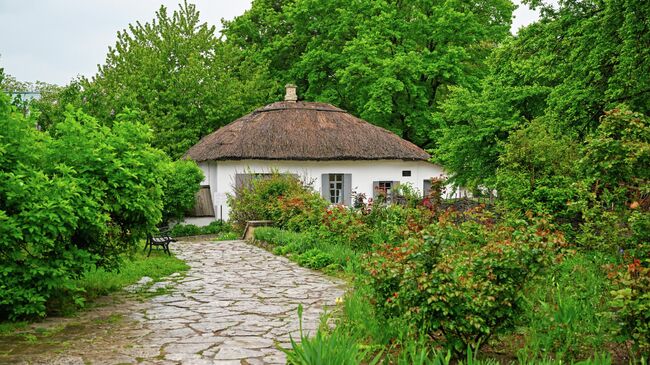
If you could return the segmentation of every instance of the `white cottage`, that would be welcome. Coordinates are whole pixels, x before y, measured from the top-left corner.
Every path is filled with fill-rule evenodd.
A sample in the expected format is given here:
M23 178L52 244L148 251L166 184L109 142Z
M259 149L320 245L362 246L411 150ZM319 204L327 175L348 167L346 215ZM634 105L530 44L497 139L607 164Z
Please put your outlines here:
M380 189L388 192L399 184L409 183L420 191L428 191L431 177L441 177L444 173L440 166L428 162L430 157L424 150L389 131L355 117L341 109L326 103L297 101L295 86L288 84L285 100L264 106L204 137L186 153L185 157L196 161L205 174L200 195L204 205L197 210L205 217L187 220L195 224L205 224L215 219L228 219L229 209L226 203L226 196L233 193L236 184L240 184L256 175L268 174L273 171L295 174L313 183L313 187L333 204L351 205L353 192L362 193L367 197L374 197Z

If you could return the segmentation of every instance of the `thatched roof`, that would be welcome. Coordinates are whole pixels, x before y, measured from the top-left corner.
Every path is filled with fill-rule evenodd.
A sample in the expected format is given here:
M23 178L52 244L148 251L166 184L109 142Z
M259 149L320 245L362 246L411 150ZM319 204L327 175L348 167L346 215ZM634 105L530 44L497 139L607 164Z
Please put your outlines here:
M389 131L352 116L343 110L325 103L308 102L280 101L260 108L204 137L185 154L185 158L190 158L198 162L209 160L232 160L253 159L276 160L374 160L387 159L410 160L427 160L431 157L422 149Z

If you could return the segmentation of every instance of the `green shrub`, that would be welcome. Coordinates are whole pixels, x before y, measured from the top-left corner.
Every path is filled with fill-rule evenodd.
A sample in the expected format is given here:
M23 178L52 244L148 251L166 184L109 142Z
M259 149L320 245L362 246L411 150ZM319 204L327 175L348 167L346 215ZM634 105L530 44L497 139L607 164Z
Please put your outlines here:
M200 227L192 224L177 224L173 226L169 232L169 234L173 237L195 236L200 235L211 235L223 233L228 233L232 232L232 227L227 223L216 220L205 226Z
M613 306L617 320L622 324L619 333L622 334L624 339L630 338L633 342L632 354L638 361L643 357L648 360L650 357L650 258L643 261L634 258L630 263L621 267L613 268L612 276L614 280L615 290L611 293L613 297L610 303Z
M150 147L151 132L144 125L129 121L129 115L120 114L111 128L101 126L92 118L79 111L69 110L64 121L47 133L35 129L33 120L24 117L10 106L5 95L0 93L0 238L0 277L0 317L13 319L45 316L49 302L66 297L78 305L83 303L82 290L75 281L94 265L110 270L118 267L123 252L135 249L138 241L160 221L162 204L163 168L169 161L163 153Z
M272 220L277 227L286 228L297 231L304 230L311 226L316 225L322 209L327 206L327 202L309 187L304 185L298 178L292 175L275 173L270 176L253 179L249 184L244 184L235 188L235 195L228 195L228 203L231 209L230 218L236 227L243 228L248 220Z
M522 222L497 225L489 224L480 215L461 223L452 223L454 219L442 217L440 223L430 226L424 239L413 238L400 245L385 245L370 253L365 267L368 274L367 283L372 289L372 298L380 315L389 318L404 316L414 321L419 327L432 332L441 331L449 347L456 352L463 352L468 346L474 350L491 336L513 326L514 319L520 316L522 311L520 293L524 285L547 263L553 252L554 246L562 242L562 236L553 232L542 222L532 225Z
M342 245L350 247L357 250L365 250L369 249L372 243L371 239L372 235L372 228L364 222L364 218L360 211L349 209L343 206L338 205L324 209L318 225L312 231L318 240L326 241L334 245Z
M178 221L182 220L186 213L194 207L196 195L200 188L200 184L204 177L201 170L194 161L188 160L178 160L168 164L165 171L164 205L163 210L163 225L172 219Z
M203 234L202 228L192 224L175 224L171 229L169 233L172 237L194 236Z
M579 156L576 144L571 138L554 132L546 120L536 119L527 126L512 133L509 137L503 152L499 158L500 167L497 171L497 189L499 193L498 204L510 211L524 212L528 211L538 214L550 215L556 222L567 224L567 228L576 223L580 213L572 205L566 203L577 201L578 197L573 184L576 180L576 171L575 166Z
M254 238L258 240L263 241L272 245L277 246L273 249L273 253L279 255L286 255L290 253L295 253L300 254L306 251L313 246L313 242L310 236L306 234L293 232L273 227L261 227L254 230Z
M615 254L621 249L637 257L647 257L650 251L650 207L650 168L650 119L644 115L623 109L616 109L606 113L601 119L601 123L594 135L587 139L583 156L578 165L582 180L575 186L581 193L582 199L575 204L581 209L583 220L578 241L583 247Z
M313 248L297 256L296 261L302 266L314 269L321 269L334 263L333 257L329 254L324 252L317 248Z
M225 222L218 220L216 220L203 227L201 227L201 231L205 234L214 234L230 232L232 231L232 226L229 224Z

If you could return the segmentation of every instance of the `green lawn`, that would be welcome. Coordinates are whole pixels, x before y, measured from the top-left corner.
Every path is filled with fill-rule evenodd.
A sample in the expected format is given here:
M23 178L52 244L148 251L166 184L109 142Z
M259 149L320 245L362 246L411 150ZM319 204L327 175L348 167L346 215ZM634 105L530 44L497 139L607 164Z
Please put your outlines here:
M164 254L162 250L153 249L149 258L146 253L139 249L133 256L125 258L123 263L118 271L109 272L102 269L93 270L86 273L85 277L80 280L80 286L84 288L86 292L86 299L91 300L99 296L111 293L138 282L144 276L151 277L154 281L158 281L162 278L176 272L182 273L190 267L185 262L175 257Z

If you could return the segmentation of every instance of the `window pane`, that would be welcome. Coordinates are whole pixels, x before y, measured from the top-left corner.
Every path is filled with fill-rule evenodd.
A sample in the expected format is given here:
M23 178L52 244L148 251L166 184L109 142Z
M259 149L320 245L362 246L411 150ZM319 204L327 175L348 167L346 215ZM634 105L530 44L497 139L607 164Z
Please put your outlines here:
M343 187L343 174L329 174L329 181L330 199L330 203L334 204L338 204L342 203Z

